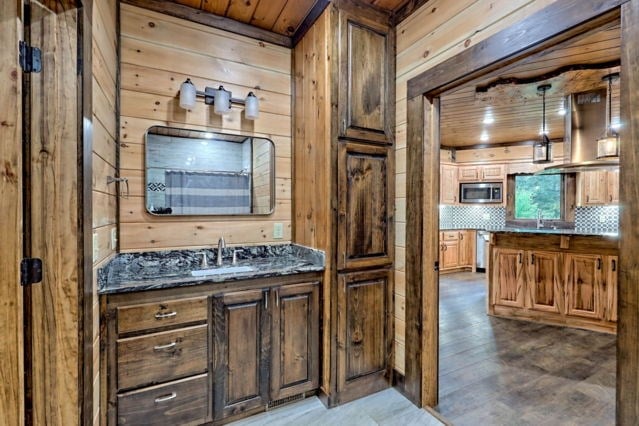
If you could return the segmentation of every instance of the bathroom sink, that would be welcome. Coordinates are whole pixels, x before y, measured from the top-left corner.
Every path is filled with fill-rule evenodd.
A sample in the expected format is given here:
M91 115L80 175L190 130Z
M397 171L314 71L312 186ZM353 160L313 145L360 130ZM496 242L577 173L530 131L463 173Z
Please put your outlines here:
M250 266L231 266L229 267L221 267L212 269L198 270L191 271L191 275L196 277L205 276L217 275L238 273L249 272L255 270Z

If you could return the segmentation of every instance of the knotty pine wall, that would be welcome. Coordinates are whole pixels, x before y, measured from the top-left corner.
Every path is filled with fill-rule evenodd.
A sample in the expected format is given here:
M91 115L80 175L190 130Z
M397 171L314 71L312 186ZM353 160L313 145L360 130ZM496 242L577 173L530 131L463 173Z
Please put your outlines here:
M404 373L405 323L405 246L406 224L406 120L407 82L412 78L484 39L492 35L550 4L555 0L461 0L452 2L447 0L431 0L396 27L397 44L396 95L396 209L395 309L396 350L395 357L395 369Z
M93 153L92 157L93 171L93 231L97 238L97 255L93 260L94 269L93 276L94 283L93 304L93 354L94 358L93 405L93 421L95 425L99 424L100 414L100 386L99 303L97 292L97 269L110 260L116 252L111 246L111 231L116 228L117 202L115 184L107 185L107 176L116 176L116 137L117 133L116 96L116 86L118 65L117 50L117 0L101 0L93 2L92 55L92 65L93 81L92 86L93 108Z
M291 240L291 50L165 15L121 4L121 93L120 175L129 179L131 192L130 198L120 200L120 251L154 250L210 246L216 244L221 235L230 244L254 244L274 242L287 242ZM144 201L144 134L147 127L158 125L259 136L273 139L276 149L276 205L274 214L268 216L244 217L156 217L146 213ZM254 121L243 119L241 109L234 107L232 113L222 117L213 113L213 108L205 105L201 98L193 110L187 112L179 107L178 93L180 85L188 76L200 91L206 86L217 87L220 83L236 97L243 98L252 89L260 99L260 118ZM272 239L274 222L284 223L284 239Z

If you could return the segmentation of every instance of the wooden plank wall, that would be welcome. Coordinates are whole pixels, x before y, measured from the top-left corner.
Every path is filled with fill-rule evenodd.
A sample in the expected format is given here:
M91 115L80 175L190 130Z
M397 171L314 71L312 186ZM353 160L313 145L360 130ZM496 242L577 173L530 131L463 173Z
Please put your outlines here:
M395 369L404 374L405 344L405 271L406 197L406 141L407 81L426 70L548 5L555 0L496 0L492 1L472 0L463 0L452 2L444 0L430 0L396 27L397 48L396 99L396 250L395 277L395 330L396 342Z
M212 246L222 235L229 244L251 244L291 241L291 50L165 15L123 4L121 8L121 98L120 175L129 179L131 192L130 198L121 200L120 215L120 251L130 251ZM268 137L274 141L276 149L276 206L273 215L258 217L155 217L146 213L144 202L144 135L147 127L159 125ZM191 112L179 108L178 92L180 85L188 76L200 91L206 86L216 87L221 83L237 97L244 98L251 89L260 99L260 118L254 121L244 119L241 109L234 107L231 113L222 117L214 114L212 107L204 106L202 98ZM284 223L284 240L272 240L274 222Z
M94 286L92 311L93 315L93 382L92 386L93 404L93 424L99 424L100 414L100 353L99 336L100 330L99 317L100 313L97 289L97 269L103 266L114 256L115 252L111 245L111 231L117 228L117 207L116 188L114 184L107 185L107 176L116 176L116 153L117 121L116 108L118 59L117 48L117 0L101 0L93 2L92 35L92 69L93 79L92 88L93 110L93 152L92 156L93 176L92 190L93 204L93 232L97 237L97 248L94 248L93 269Z

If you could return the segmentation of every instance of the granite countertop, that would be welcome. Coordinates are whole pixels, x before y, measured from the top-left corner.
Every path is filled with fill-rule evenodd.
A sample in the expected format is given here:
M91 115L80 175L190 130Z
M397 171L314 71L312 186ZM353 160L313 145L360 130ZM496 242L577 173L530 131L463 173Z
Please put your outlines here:
M216 267L217 249L187 250L129 253L120 253L103 268L98 270L98 290L100 294L111 294L185 286L190 286L208 283L236 281L249 279L291 275L302 273L323 271L325 267L325 255L322 251L295 244L277 244L272 245L237 247L229 247L223 250L224 266ZM201 276L192 276L191 271L198 270L229 271ZM206 253L208 267L201 267L202 252ZM232 252L237 250L237 263L232 266Z
M512 227L492 228L484 228L478 227L474 228L464 227L458 228L441 228L440 231L457 230L463 230L467 229L480 230L490 232L522 233L546 234L563 235L597 236L601 236L613 238L618 238L618 232L611 232L592 230L569 229L537 228Z

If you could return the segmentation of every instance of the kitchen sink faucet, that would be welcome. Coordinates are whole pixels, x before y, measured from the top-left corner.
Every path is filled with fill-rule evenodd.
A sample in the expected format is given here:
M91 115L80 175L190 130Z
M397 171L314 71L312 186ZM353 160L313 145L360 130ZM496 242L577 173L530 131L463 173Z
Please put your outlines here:
M224 237L220 237L218 241L217 257L217 261L216 262L217 266L222 266L223 264L223 259L222 252L225 247L225 242Z
M542 213L541 209L538 209L537 214L537 229L540 229L544 227Z

